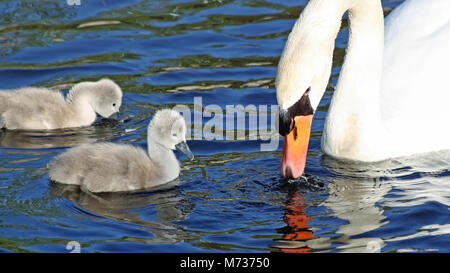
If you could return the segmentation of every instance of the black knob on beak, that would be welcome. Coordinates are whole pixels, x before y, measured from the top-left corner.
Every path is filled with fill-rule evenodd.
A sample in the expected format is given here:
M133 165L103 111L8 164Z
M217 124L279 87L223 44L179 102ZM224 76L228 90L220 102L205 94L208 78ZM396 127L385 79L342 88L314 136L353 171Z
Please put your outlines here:
M285 136L291 132L294 128L295 126L295 122L288 111L281 109L279 111L279 117L278 128L280 135Z
M293 130L295 126L295 117L300 116L306 116L314 114L314 110L311 105L309 98L310 87L308 88L300 99L293 105L286 110L282 109L279 109L279 117L278 128L280 135L285 136Z

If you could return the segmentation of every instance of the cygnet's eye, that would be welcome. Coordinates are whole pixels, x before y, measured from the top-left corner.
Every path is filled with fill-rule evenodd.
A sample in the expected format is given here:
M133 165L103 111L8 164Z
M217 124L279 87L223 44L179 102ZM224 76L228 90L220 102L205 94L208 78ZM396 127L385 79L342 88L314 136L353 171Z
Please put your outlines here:
M175 133L172 134L173 137L177 137L177 134Z

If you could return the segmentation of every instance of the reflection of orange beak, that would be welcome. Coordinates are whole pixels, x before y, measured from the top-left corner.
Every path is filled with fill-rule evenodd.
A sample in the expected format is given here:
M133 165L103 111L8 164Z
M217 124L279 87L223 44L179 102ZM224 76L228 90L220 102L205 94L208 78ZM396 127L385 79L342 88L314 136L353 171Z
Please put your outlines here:
M285 141L282 159L281 167L283 176L289 178L298 178L303 174L305 166L311 127L313 115L309 115L305 116L299 116L295 117L295 126L291 132L285 137Z
M284 220L287 224L289 228L288 232L284 234L283 239L291 241L301 241L305 242L316 238L307 223L311 220L311 217L306 214L305 209L305 198L298 193L295 193L290 199L288 203L285 208L287 211L285 215ZM293 248L289 248L281 248L281 251L285 253L304 253L311 252L311 248L307 247Z

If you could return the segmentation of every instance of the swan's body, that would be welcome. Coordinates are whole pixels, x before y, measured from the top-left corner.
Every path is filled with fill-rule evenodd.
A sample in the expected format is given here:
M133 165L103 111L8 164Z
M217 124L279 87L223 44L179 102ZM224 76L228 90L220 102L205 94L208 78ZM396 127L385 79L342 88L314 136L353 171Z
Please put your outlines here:
M0 91L0 127L12 130L18 129L37 130L43 130L74 127L79 127L91 125L95 121L97 113L104 117L108 117L113 114L119 111L122 99L122 92L119 86L109 79L103 79L96 82L83 82L75 85L67 95L67 99L59 92L43 88L28 87L14 90Z
M190 159L194 158L185 143L186 126L184 120L178 112L166 109L157 112L148 127L148 155L143 149L129 145L106 143L86 144L75 147L54 158L49 164L49 176L51 180L66 184L79 185L91 192L117 192L141 190L172 181L180 174L180 166L173 152L176 149L186 154Z
M448 125L450 117L450 108L448 104L450 100L450 88L448 83L450 68L450 1L440 0L409 0L393 11L386 19L383 69L380 92L381 113L388 135L393 136L394 141L391 141L392 152L385 157L394 157L433 151L450 149L450 129Z
M386 19L386 31L384 32L383 14L380 0L311 0L296 23L290 35L280 61L277 79L277 97L280 108L280 127L284 128L283 134L293 131L289 122L295 118L287 113L300 113L302 109L292 109L293 105L300 100L306 90L310 88L306 95L314 112L325 91L330 74L334 42L340 27L340 22L343 14L348 10L350 23L350 34L346 56L328 112L322 137L322 150L332 156L361 161L374 161L432 151L450 149L450 129L447 124L450 117L450 107L446 106L450 98L450 92L447 81L450 59L450 0L407 0L392 12ZM293 167L292 155L286 151L283 160L283 169L288 169L288 176L298 177L303 171L303 167Z

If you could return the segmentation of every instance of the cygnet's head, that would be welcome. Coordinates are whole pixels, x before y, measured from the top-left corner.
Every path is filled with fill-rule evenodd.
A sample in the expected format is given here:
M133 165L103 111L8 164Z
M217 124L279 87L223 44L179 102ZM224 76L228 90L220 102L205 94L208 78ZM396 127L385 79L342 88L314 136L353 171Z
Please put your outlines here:
M89 101L94 111L103 117L106 118L119 111L122 101L122 90L116 83L109 79L102 79L96 82L83 82L78 84L73 87L71 93L81 93L84 95L89 97Z
M177 150L182 153L191 160L195 157L190 150L186 142L186 124L184 118L177 111L169 109L164 109L156 112L152 120L149 125L148 130L148 137L153 141L159 144L168 149Z

